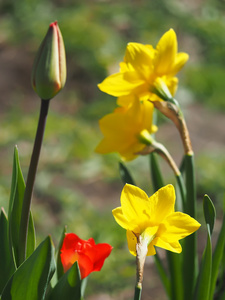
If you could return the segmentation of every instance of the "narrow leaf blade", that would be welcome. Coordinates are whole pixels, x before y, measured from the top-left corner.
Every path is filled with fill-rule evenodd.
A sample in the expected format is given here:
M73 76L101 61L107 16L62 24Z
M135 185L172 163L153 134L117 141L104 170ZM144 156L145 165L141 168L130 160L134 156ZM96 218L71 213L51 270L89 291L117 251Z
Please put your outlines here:
M8 231L8 220L6 215L3 209L2 208L0 215L0 294L1 294L4 287L11 276L15 270L15 266L11 255L9 242Z
M164 184L161 172L159 168L159 167L156 155L155 153L151 153L150 156L150 164L151 176L153 184L153 187L155 192L159 189L164 186Z
M130 184L135 185L134 181L129 171L126 167L121 161L119 164L119 170L122 181L125 185L126 183Z
M63 241L65 237L66 230L66 226L65 226L62 234L58 248L57 255L57 275L58 281L64 274L63 268L60 255L60 251L62 247Z
M209 225L210 230L210 234L211 236L213 231L216 215L216 213L215 208L212 201L209 197L208 195L205 195L203 199L203 208L205 220L206 224Z
M225 252L225 217L224 215L222 224L218 238L213 254L212 263L212 270L211 283L210 298L208 299L212 300L215 289L219 271L220 264L221 264L223 256Z
M15 147L14 152L13 172L12 177L11 191L9 209L9 234L11 246L13 251L13 255L15 259L16 265L19 266L19 255L20 247L19 232L21 219L21 215L24 195L25 188L25 184L20 165L19 160L19 156L17 147ZM35 233L32 215L30 214L29 224L28 228L27 251L27 257L34 251L35 247Z
M9 281L3 291L2 296L2 300L22 300L26 299L39 300L43 300L46 292L47 286L55 270L54 251L54 247L50 237L47 237L38 247L28 259L18 268Z
M74 299L78 300L81 299L81 285L82 281L80 277L80 273L79 269L78 264L76 261L73 266L62 276L54 288L53 288L48 296L48 300L55 300L70 299Z
M201 263L201 265L199 273L195 290L194 300L207 300L209 299L210 289L211 278L212 260L212 247L211 243L210 228L208 224L207 226L207 242L206 247L204 251Z

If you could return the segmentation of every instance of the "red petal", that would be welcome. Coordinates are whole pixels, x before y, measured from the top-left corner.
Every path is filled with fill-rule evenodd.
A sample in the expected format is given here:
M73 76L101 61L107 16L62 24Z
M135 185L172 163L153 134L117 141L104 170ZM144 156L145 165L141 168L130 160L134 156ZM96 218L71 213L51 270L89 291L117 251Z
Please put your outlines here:
M76 235L72 233L65 234L65 236L61 250L61 259L63 267L65 272L72 266L75 261L77 261L80 269L82 279L88 276L91 272L96 271L100 271L106 258L108 257L111 252L112 248L109 244L103 243L105 244L95 244L94 238L91 238L87 241L81 239Z

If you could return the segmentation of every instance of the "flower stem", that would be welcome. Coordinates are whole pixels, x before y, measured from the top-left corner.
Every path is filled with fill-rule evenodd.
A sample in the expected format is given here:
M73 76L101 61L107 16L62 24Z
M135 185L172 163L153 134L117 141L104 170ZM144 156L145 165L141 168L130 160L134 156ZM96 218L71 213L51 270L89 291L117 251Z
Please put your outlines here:
M137 238L136 251L136 273L137 279L135 289L134 300L139 300L141 299L142 283L143 279L144 267L146 257L148 250L148 243L150 243L152 241L148 239L144 239L142 236L138 236Z
M141 285L136 285L135 288L134 300L140 300L141 299L142 285L140 286Z
M34 185L38 164L41 149L45 128L48 113L49 105L50 100L41 100L41 105L38 125L32 154L29 168L27 178L26 186L24 196L21 216L21 220L19 236L20 238L19 261L20 265L26 258L27 239L29 219L31 203Z

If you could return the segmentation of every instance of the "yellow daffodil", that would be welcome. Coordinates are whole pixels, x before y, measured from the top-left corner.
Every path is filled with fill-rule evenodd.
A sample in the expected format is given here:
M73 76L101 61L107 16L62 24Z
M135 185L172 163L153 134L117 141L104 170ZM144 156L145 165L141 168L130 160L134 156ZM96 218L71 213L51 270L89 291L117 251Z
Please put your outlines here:
M168 185L160 189L150 197L147 196L145 192L138 187L126 184L121 195L121 206L112 211L114 217L117 223L122 227L127 230L128 247L131 254L136 255L136 245L141 236L141 241L147 244L147 256L156 254L154 246L160 247L179 254L182 250L179 240L195 232L201 225L194 219L188 215L183 213L174 211L175 199L175 191L173 185Z
M136 98L131 105L126 107L118 107L114 112L103 117L99 122L100 128L104 136L104 137L95 150L95 151L99 153L104 154L112 152L118 152L124 160L131 160L137 157L137 152L142 151L146 144L150 143L151 138L150 134L156 131L157 127L152 124L153 107L152 103L148 102L141 102Z
M98 86L100 90L114 96L119 97L118 102L119 105L126 105L131 100L133 95L137 96L141 100L145 100L158 101L163 99L168 96L168 92L173 96L175 93L177 88L178 80L175 76L181 69L188 59L188 54L184 53L177 53L177 38L173 29L169 29L160 39L155 49L150 45L145 45L138 43L129 43L127 46L124 61L120 65L120 72L112 75L108 77L101 83Z

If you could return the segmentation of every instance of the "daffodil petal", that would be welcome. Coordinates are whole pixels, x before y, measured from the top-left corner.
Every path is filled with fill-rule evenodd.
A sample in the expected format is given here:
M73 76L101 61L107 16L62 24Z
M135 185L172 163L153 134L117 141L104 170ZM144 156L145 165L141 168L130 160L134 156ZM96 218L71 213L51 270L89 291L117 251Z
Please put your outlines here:
M189 55L186 53L181 52L177 54L175 60L174 64L171 70L171 75L174 75L179 72L184 65L187 61L189 59Z
M124 60L127 64L128 66L130 65L137 71L145 78L146 78L150 75L153 70L153 59L155 50L151 47L138 43L129 43L127 46Z
M121 72L123 73L118 73L111 75L105 79L102 83L98 84L99 89L104 92L117 97L127 95L131 93L135 88L142 84L143 84L143 79L139 78L137 73L135 72Z
M134 101L135 97L132 93L131 95L122 96L118 98L117 99L117 103L118 105L123 107L127 107Z
M136 223L138 227L143 223L148 222L150 219L150 208L147 194L144 191L137 187L129 184L126 184L123 189L122 191L121 198L121 204L124 216L125 216L127 220Z
M112 213L116 221L122 228L127 229L128 229L129 224L126 218L125 218L121 207L119 207L114 209L113 209Z
M177 52L177 38L175 33L173 29L171 29L165 33L161 38L158 43L156 49L156 55L154 60L155 70L156 72L159 76L164 75L170 73L171 68L174 64Z
M132 231L128 230L127 231L127 236L128 248L131 254L135 256L136 256L136 250L137 238Z
M177 241L191 234L197 230L201 225L200 223L199 223L193 218L186 214L179 212L174 212L167 217L165 221L162 225L160 236L164 240L174 242L172 241Z
M170 242L164 241L164 240L160 238L156 238L153 242L155 246L171 251L176 253L180 253L182 252L182 248L179 242L178 241L174 242Z
M175 191L173 186L171 185L166 185L166 186L160 189L149 198L150 206L150 210L151 222L156 225L161 223L165 218L173 212L174 212L175 196Z

